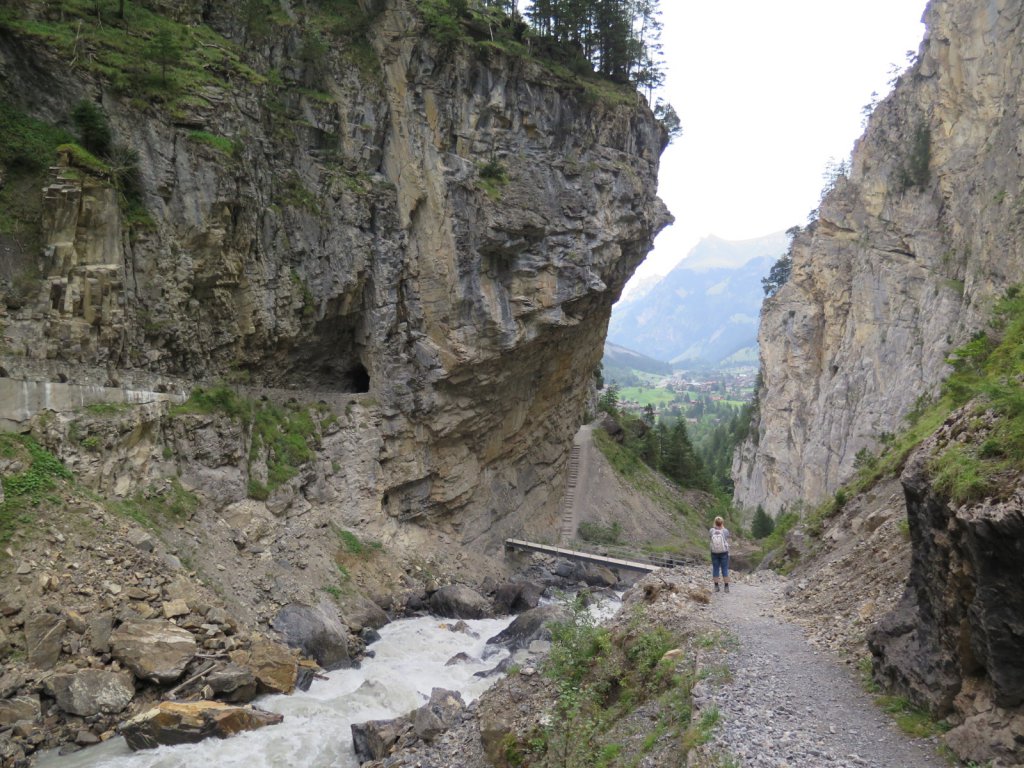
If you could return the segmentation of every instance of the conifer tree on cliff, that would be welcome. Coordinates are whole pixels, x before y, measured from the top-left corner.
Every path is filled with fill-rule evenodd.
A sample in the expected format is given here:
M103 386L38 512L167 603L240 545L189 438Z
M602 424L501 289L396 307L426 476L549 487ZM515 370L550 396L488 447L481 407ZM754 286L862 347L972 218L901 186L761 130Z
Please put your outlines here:
M664 81L659 62L661 53L660 34L662 28L657 0L534 0L526 14L536 32L577 50L601 74L617 82L630 82L650 92Z

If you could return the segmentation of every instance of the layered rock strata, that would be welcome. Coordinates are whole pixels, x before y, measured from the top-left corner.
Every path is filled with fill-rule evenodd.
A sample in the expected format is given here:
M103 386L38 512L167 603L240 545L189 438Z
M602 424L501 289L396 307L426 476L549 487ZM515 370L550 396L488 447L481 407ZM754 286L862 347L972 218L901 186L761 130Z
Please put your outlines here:
M642 99L598 97L532 61L480 46L440 47L430 39L412 3L396 0L371 8L374 66L352 66L352 41L340 40L318 65L321 93L309 93L310 65L288 53L302 47L298 29L284 28L278 38L243 50L244 24L227 9L203 14L190 4L162 4L182 22L210 25L259 75L204 89L182 116L140 107L85 71L54 68L44 41L0 29L0 66L9 78L3 96L42 119L62 120L82 97L102 102L118 141L136 151L147 226L130 228L110 181L81 167L73 154L56 163L43 198L43 268L38 283L9 304L1 365L7 375L178 390L196 381L226 378L326 394L331 401L347 394L365 404L370 432L352 466L351 516L391 525L414 520L492 548L506 533L544 529L555 521L566 451L580 419L613 301L669 216L655 194L658 158L667 138ZM41 254L13 253L28 268ZM233 139L230 152L208 137Z
M792 274L788 282L764 305L759 335L763 380L756 429L734 459L735 501L750 508L762 503L771 513L800 501L817 503L850 478L858 451L877 449L884 434L897 432L918 398L933 396L946 372L945 357L985 322L994 299L1024 275L1024 245L1020 213L1024 200L1024 165L1019 137L1024 111L1016 96L1024 67L1020 1L993 4L934 0L925 13L927 33L916 60L871 116L865 133L855 147L848 179L841 176L821 204L817 221L795 238Z

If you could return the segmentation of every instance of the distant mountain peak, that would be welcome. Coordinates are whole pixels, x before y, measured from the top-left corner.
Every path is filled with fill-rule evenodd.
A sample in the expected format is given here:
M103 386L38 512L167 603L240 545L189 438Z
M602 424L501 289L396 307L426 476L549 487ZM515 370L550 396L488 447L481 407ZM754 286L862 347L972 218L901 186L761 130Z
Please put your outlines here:
M783 232L732 242L714 235L706 237L666 276L653 286L629 296L614 306L607 340L658 360L668 360L675 364L715 364L743 350L743 360L751 357L749 350L756 349L757 324L764 295L761 282L777 258L786 252L790 238Z
M755 259L780 256L786 251L790 238L783 230L764 236L741 240L727 240L712 234L705 237L684 257L679 261L674 269L680 269L699 272L714 269L739 269Z

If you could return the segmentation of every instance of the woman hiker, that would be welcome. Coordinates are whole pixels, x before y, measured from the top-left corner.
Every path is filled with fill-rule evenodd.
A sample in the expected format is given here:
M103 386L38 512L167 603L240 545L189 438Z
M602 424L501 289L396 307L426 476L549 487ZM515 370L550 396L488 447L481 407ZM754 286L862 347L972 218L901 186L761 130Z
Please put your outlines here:
M723 579L725 592L729 593L729 542L730 534L728 529L724 527L724 519L719 515L714 521L714 527L709 530L714 588L715 592L719 592L719 571Z

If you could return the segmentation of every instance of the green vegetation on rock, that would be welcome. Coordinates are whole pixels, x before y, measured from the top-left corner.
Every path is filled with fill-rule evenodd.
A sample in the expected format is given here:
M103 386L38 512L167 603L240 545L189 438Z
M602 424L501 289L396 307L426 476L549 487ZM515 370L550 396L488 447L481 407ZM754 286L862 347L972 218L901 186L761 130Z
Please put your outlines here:
M1024 367L1024 294L1014 286L996 304L988 330L980 332L948 357L953 373L944 381L938 398L921 397L906 418L907 428L899 434L882 436L883 450L878 456L864 450L857 455L857 475L831 498L811 510L804 519L806 531L813 536L821 533L827 520L839 512L848 499L869 489L884 478L900 473L911 453L942 427L958 408L966 409L959 419L967 424L953 439L937 444L929 464L934 489L958 505L989 498L1000 500L1015 488L1015 480L1024 470L1024 393L1019 378ZM784 528L781 516L776 519L776 531L765 540L765 550L781 543L780 529Z
M315 406L306 406L295 403L280 406L268 401L256 401L245 398L224 385L208 389L196 388L185 403L171 409L172 416L192 413L221 414L238 421L249 431L250 439L249 463L250 471L261 461L265 463L267 474L266 483L251 477L248 484L248 494L255 499L266 499L276 489L297 475L300 467L313 459L315 455L311 444L319 439L318 424L331 417L330 412Z
M0 460L7 466L2 477L3 500L0 504L0 544L6 544L16 530L31 525L37 509L55 491L61 483L71 478L72 474L57 458L46 451L31 435L0 434Z
M170 523L180 522L191 518L198 507L198 497L183 487L176 477L161 485L152 486L126 499L110 502L108 506L112 511L129 518L152 530L158 530Z
M544 664L544 673L555 685L556 697L550 722L527 734L509 735L504 746L508 765L528 765L543 768L558 766L635 766L657 747L662 758L668 752L683 765L687 751L708 739L715 715L708 711L708 719L693 722L692 689L705 673L697 668L691 652L685 651L685 661L665 657L666 652L680 646L682 640L667 629L650 621L639 607L627 625L613 631L596 624L581 598L570 602L570 619L552 625L552 649ZM632 718L640 710L655 714L655 720Z

